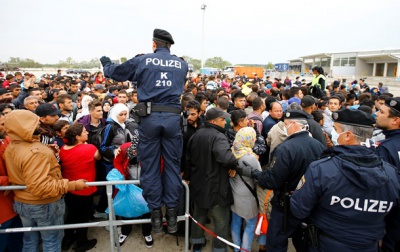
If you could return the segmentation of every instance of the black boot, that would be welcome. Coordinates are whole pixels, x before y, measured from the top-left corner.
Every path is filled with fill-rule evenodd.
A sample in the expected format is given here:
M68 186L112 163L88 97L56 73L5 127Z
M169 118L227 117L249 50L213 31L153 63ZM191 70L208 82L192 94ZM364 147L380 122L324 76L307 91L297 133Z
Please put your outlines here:
M178 229L177 222L177 209L175 208L171 208L166 210L166 215L168 226L168 232L171 233L176 233Z
M162 224L162 213L160 209L156 209L151 212L151 221L153 228L154 233L157 234L162 233L163 229Z

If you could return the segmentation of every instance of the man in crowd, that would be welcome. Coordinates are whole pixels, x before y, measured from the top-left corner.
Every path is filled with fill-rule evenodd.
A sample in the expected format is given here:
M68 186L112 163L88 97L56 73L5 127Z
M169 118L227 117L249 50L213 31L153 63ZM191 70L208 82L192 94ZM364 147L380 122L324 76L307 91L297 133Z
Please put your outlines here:
M24 99L24 107L25 109L30 111L34 113L35 113L36 108L39 106L39 103L36 97L32 96L29 96Z
M16 110L9 114L5 121L6 130L9 136L12 141L7 148L4 156L10 183L13 185L27 185L27 190L14 190L15 196L14 209L19 215L22 221L23 226L27 227L59 225L63 224L65 205L63 197L68 191L87 189L86 181L82 179L71 181L62 178L60 166L52 150L40 142L39 119L35 114L25 110ZM60 230L51 230L36 232L28 232L24 233L23 244L23 251L37 251L41 237L43 251L61 251L61 243L64 231Z
M261 115L262 113L265 109L265 103L263 99L259 97L255 97L252 102L253 112L252 112L248 115L248 119L253 120L256 127L257 132L260 134L262 133L263 123L263 119Z
M40 125L39 123L40 140L43 144L48 145L54 145L55 138L56 136L55 132L52 127L59 118L58 114L59 115L61 111L57 109L54 105L46 103L43 103L38 106L35 111L36 115L39 117Z
M228 109L228 113L229 113L235 110L244 110L246 102L246 97L241 91L237 91L233 96L233 104Z
M261 172L252 167L248 167L248 169L237 169L238 173L256 179L262 188L274 190L274 196L271 201L272 207L271 217L269 221L267 236L267 251L287 251L288 245L288 238L292 237L293 244L297 251L305 251L302 239L302 233L300 225L300 220L293 215L294 211L290 211L289 201L291 192L295 190L297 184L311 162L317 160L325 148L321 143L309 136L307 129L307 115L304 111L298 110L287 110L284 116L285 130L288 136L286 140L275 148L272 153L269 168Z
M315 98L310 95L305 95L301 100L301 106L303 110L307 115L308 116L307 120L309 127L309 131L312 135L312 137L320 142L325 146L327 146L326 140L323 133L322 129L318 123L314 120L312 115L310 114L314 111L315 105Z
M42 97L42 93L39 88L31 88L33 89L29 89L28 94L29 96L33 96L36 97L39 103L43 103L44 102Z
M341 105L341 99L337 96L333 96L329 98L327 109L324 110L324 123L323 128L325 132L330 136L333 129L333 124L332 113L339 110Z
M205 126L197 131L189 140L187 152L186 166L189 171L185 172L185 179L189 182L191 197L194 204L194 209L193 218L203 225L205 225L208 212L211 211L215 222L214 232L223 237L228 237L229 227L230 206L233 202L233 198L229 180L228 170L235 168L237 161L230 148L229 143L224 133L224 129L227 119L230 115L218 108L212 108L207 111ZM191 234L191 239L193 246L193 251L200 251L205 244L204 231L197 225L192 225ZM213 237L213 242L212 246L214 251L227 251L226 244Z
M282 118L283 113L282 109L282 105L278 102L272 102L270 105L269 109L268 107L269 113L269 114L267 118L263 121L263 130L262 130L264 138L265 137L269 136L268 135L269 130Z
M394 220L399 218L400 178L397 169L379 158L372 149L366 148L366 142L372 135L375 121L371 115L359 110L344 109L333 113L334 126L332 137L339 145L326 150L322 159L311 164L300 181L291 199L292 212L295 217L308 220L308 236L311 242L307 251L361 251L370 252L378 250L378 242L384 235L386 222L386 236L391 238L391 242L386 244L387 251L394 251L394 239L399 239L399 224Z
M65 120L72 124L74 120L73 105L73 103L70 95L66 94L62 94L57 97L56 102L59 109L61 111L59 115L59 119L61 120Z
M70 87L68 91L68 96L69 94L72 100L72 102L76 102L78 99L79 83L75 81L72 81L70 85Z

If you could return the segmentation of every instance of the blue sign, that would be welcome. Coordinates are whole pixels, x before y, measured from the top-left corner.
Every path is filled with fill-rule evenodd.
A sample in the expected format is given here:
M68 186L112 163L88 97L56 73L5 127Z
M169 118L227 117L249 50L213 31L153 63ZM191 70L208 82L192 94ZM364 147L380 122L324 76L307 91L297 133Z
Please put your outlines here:
M273 66L275 66L275 70L278 71L287 71L289 68L289 63L278 63Z

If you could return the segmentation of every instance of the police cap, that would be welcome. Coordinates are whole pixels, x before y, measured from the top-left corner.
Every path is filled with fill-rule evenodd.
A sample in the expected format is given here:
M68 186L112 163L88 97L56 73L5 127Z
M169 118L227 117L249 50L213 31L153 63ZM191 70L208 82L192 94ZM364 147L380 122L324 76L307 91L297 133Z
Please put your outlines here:
M375 124L375 120L372 116L371 114L368 114L360 110L343 109L332 113L332 117L334 121L343 124L361 127L371 127Z
M389 98L385 100L385 105L392 109L398 113L400 113L400 97L395 97L393 98Z
M284 114L284 119L302 119L306 120L308 117L307 113L301 110L287 110Z
M171 34L168 32L164 30L160 29L155 29L153 33L153 39L156 40L167 42L171 44L174 44L174 41Z

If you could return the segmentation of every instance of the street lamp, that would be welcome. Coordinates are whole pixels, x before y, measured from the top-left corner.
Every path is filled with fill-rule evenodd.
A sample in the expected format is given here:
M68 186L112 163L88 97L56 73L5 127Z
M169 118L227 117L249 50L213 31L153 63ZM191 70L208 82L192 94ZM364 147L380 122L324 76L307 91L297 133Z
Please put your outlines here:
M205 11L207 6L205 5L205 1L201 6L201 10L203 11L202 26L202 51L201 64L201 68L203 68L204 64L204 37L205 21Z

